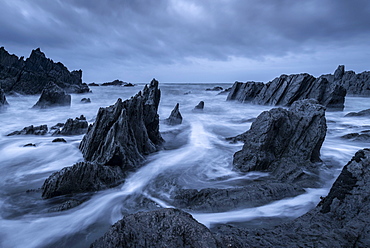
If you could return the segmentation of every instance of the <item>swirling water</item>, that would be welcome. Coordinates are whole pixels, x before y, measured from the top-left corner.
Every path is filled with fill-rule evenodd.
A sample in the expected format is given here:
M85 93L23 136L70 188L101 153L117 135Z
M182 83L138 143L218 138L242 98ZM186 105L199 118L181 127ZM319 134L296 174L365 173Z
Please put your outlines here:
M43 200L39 189L50 174L84 159L78 148L79 143L83 136L66 136L67 143L51 143L55 137L26 135L20 136L6 136L6 134L30 125L39 125L46 124L50 127L69 118L74 118L83 114L92 123L99 108L114 104L117 98L128 99L142 89L143 83L135 87L92 87L93 93L72 96L72 106L41 110L29 109L37 100L38 96L12 96L6 97L10 105L6 112L0 114L1 125L0 138L0 247L86 247L102 234L124 214L145 209L136 205L135 199L140 198L152 199L160 207L172 207L168 200L169 188L164 185L175 177L182 188L222 188L233 187L247 180L254 180L266 175L262 173L238 173L232 169L232 158L234 153L242 148L242 144L231 144L224 139L239 134L249 129L251 123L250 119L257 117L262 111L270 109L270 106L258 106L225 101L226 95L204 90L216 84L160 84L162 94L159 112L161 121L160 130L166 142L164 149L148 157L145 166L129 176L125 183L115 188L85 195L88 200L76 207L65 211L55 212L49 210L64 198ZM342 168L357 150L370 146L367 141L357 142L340 138L344 134L370 129L370 119L362 117L343 117L346 113L370 108L369 98L347 97L344 112L326 112L328 128L327 136L321 151L321 157L325 163L323 178L327 182L324 187L317 189L307 189L306 193L296 197L285 199L255 208L239 209L216 213L192 213L196 219L208 227L218 223L238 223L243 224L266 218L292 218L302 215L317 204L321 196L325 196ZM168 126L163 122L178 101L185 122L179 126ZM156 195L152 195L153 182L161 176L164 187ZM191 111L202 99L205 103L205 110L201 113ZM91 97L92 104L81 104L80 99L84 97ZM37 146L23 147L27 143L32 143ZM230 84L217 84L228 88Z

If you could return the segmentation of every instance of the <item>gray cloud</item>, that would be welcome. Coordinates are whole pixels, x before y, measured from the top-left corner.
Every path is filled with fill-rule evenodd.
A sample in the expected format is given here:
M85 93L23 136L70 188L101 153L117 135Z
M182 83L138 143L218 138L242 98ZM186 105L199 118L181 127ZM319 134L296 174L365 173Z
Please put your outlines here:
M113 0L107 1L71 0L48 1L44 0L3 0L0 9L0 41L5 48L19 55L28 50L39 47L51 58L62 62L72 69L83 68L85 80L109 80L118 77L139 81L146 79L152 73L162 75L168 74L166 80L198 80L187 76L193 69L200 81L209 80L236 80L233 75L243 75L242 71L232 70L226 64L246 61L250 72L253 61L261 67L265 63L266 71L275 71L280 67L308 71L304 67L320 73L324 63L334 63L329 65L332 70L340 63L357 61L354 69L361 69L368 65L360 51L370 50L368 42L370 34L370 2L366 0L340 1L332 0L311 0L307 1L285 0L266 0L262 1L250 0L205 0L201 1L191 0ZM340 57L335 53L341 51L349 53ZM277 66L272 60L284 63ZM328 56L330 58L319 58L320 54ZM204 76L198 71L200 66L204 72ZM262 73L264 68L256 68ZM300 60L301 67L296 66ZM223 71L223 77L218 71ZM316 60L315 68L312 64Z

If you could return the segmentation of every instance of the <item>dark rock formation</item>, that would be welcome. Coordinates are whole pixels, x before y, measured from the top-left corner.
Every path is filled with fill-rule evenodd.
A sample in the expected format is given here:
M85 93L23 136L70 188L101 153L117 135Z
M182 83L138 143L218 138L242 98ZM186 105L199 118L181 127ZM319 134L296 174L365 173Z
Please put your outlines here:
M100 85L103 86L121 86L126 84L126 83L120 80L117 79L111 82L106 82Z
M89 83L88 86L99 86L99 84L92 82L94 83Z
M88 128L88 123L83 115L79 116L81 117L77 117L73 120L72 118L69 118L63 126L61 130L58 129L58 130L53 133L53 135L78 135L86 133L86 132Z
M243 134L244 145L242 150L234 154L234 164L235 168L243 172L254 171L269 171L279 179L285 182L292 182L298 179L301 180L309 176L303 171L309 171L315 162L321 161L319 157L321 146L325 138L326 132L325 108L317 103L314 99L296 101L288 110L280 108L275 108L260 114L252 124L250 130Z
M182 119L183 119L179 110L179 103L177 103L175 107L171 112L170 116L165 120L166 124L171 125L178 125L182 123Z
M29 144L26 144L22 147L36 147L36 144L32 143L27 143Z
M102 247L177 247L201 247L208 248L217 247L216 241L209 229L199 223L189 214L177 209L162 209L149 212L141 212L126 216L115 224L103 237L94 242L91 246L95 248Z
M82 98L81 101L81 103L91 103L91 99L89 98Z
M57 138L52 141L54 143L59 143L57 142L61 143L59 142L63 143L67 143L67 141L65 139L61 138Z
M262 105L285 106L290 106L294 101L313 98L317 100L320 104L325 106L330 110L343 110L346 91L343 87L335 84L330 84L328 80L324 78L316 78L311 75L306 73L302 74L282 75L281 76L265 84L258 82L249 82L245 83L235 82L226 100L236 100L242 102Z
M367 110L363 110L358 112L351 112L345 115L344 117L363 117L370 116L370 109L365 109Z
M35 126L35 128L33 125L26 127L19 131L15 131L11 133L10 133L6 136L19 135L44 135L48 132L48 128L47 125L45 125Z
M83 138L80 144L80 149L84 157L87 162L79 163L71 167L67 167L49 177L45 182L43 186L43 197L48 198L65 194L100 190L104 188L111 187L123 182L128 172L139 168L142 164L145 155L157 151L163 142L163 140L159 132L159 117L157 113L160 97L160 91L158 88L158 82L154 78L148 87L147 84L143 90L130 99L123 102L119 98L115 104L106 108L100 108L94 124L89 126L87 133Z
M70 106L71 104L71 96L67 94L66 93L63 89L59 87L55 84L53 82L49 82L43 90L40 97L38 101L33 107L34 108L40 108L42 109L51 107L64 106Z
M200 111L204 109L204 101L200 101L198 104L198 105L195 106L193 110L198 111Z
M340 137L344 139L349 139L355 141L370 141L370 130L366 130L364 131L363 131L359 133L353 133L347 134L343 136Z
M8 103L6 100L5 94L2 88L0 88L0 112L4 111L7 107Z
M346 165L333 185L328 195L311 211L293 221L275 227L260 229L240 229L229 226L223 226L218 229L215 234L220 243L228 244L232 247L286 247L287 245L291 247L367 247L370 243L370 198L368 197L370 193L370 149L365 149L357 152L350 162Z
M75 207L83 203L82 201L74 199L70 199L57 206L50 209L49 212L58 212L67 210Z
M127 87L132 87L136 85L131 83L130 83L126 83L122 86Z
M356 74L354 71L345 71L345 66L340 64L336 70L335 69L334 75L330 74L326 75L322 75L321 78L325 78L331 83L342 86L347 90L347 94L351 96L370 96L370 71L366 71L361 73Z
M222 91L223 89L224 88L220 86L216 86L212 88L207 88L206 91Z
M10 55L2 46L0 49L0 84L6 93L11 91L23 94L40 94L45 87L50 81L54 82L68 93L82 93L89 92L88 86L82 82L82 70L70 72L61 62L55 63L50 59L46 58L45 54L39 49L33 50L29 58L24 61L23 57L19 58L15 55Z

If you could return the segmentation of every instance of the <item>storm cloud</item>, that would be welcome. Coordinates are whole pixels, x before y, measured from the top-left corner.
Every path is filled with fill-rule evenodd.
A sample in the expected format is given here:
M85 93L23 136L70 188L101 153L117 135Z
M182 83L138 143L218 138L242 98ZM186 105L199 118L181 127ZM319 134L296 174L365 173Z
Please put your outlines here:
M55 61L61 61L70 69L82 69L84 80L102 82L118 78L125 81L142 82L155 77L162 81L212 81L259 80L266 81L282 74L306 72L316 75L332 72L338 64L345 64L347 68L359 72L370 69L370 14L370 2L366 0L341 1L333 0L310 0L306 1L286 0L201 0L109 0L104 1L76 0L1 0L0 5L0 44L11 53L27 57L32 49L39 48Z

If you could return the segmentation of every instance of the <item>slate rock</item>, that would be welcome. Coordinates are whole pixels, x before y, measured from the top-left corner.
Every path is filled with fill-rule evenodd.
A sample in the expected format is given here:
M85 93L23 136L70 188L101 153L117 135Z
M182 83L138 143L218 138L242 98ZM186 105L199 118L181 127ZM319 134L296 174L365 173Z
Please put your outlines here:
M269 171L279 179L287 182L291 182L297 179L306 177L305 170L309 170L316 162L320 162L320 149L325 138L326 130L325 108L316 101L312 99L308 99L295 102L289 109L275 108L260 114L246 133L242 134L244 142L242 150L235 153L233 162L236 169L243 172L254 171Z
M179 103L177 103L175 107L171 112L170 116L165 120L165 123L169 125L177 125L181 124L183 119L181 114L179 110Z
M235 82L231 88L231 89L227 97L227 101L234 100L236 100L240 102L250 102L255 99L265 85L261 82L255 82L251 81L245 83L239 82Z
M126 83L120 80L117 79L111 82L106 82L100 85L103 86L121 86L125 84L126 84Z
M67 143L67 141L65 139L61 138L57 138L55 139L51 142L56 143L61 143L59 142L63 143Z
M88 128L88 123L83 115L79 116L81 117L77 117L73 120L72 118L69 118L63 126L61 130L58 129L58 130L53 133L53 135L80 135L86 133L86 132Z
M2 46L0 49L0 84L6 93L11 91L23 94L40 94L47 84L51 81L63 89L68 93L85 93L91 91L86 84L82 83L82 71L80 70L70 72L61 62L55 63L50 59L46 58L45 54L38 48L32 51L30 56L25 61L23 57L19 58L15 55L10 55Z
M88 86L99 86L99 84L92 82L94 83L89 83Z
M363 110L358 112L351 112L345 115L344 117L363 117L370 116L370 109L365 109L367 110Z
M211 232L203 225L199 223L189 214L177 209L172 209L163 209L147 212L141 212L125 216L123 219L114 224L108 232L102 237L94 242L91 247L95 248L102 247L167 247L201 247L208 248L217 247L216 241Z
M133 87L136 85L131 83L130 83L126 83L122 86L127 87Z
M6 99L5 93L3 89L1 87L0 89L0 112L4 111L5 109L6 111L7 105L9 105Z
M81 103L91 103L91 99L89 98L82 98L81 101Z
M204 101L200 101L198 104L198 105L195 106L193 110L196 111L202 111L204 108Z
M66 93L65 91L52 82L50 82L43 90L40 97L38 101L32 108L38 108L43 109L52 107L65 106L70 106L71 104L71 95L67 94Z
M207 88L206 91L222 91L223 89L224 88L220 86L216 86L212 88Z
M47 134L48 130L48 129L47 125L34 126L32 125L27 127L26 127L19 131L15 131L11 133L10 133L6 136L21 135L43 135Z
M22 147L36 147L36 144L32 143L27 143L29 144L26 144Z

